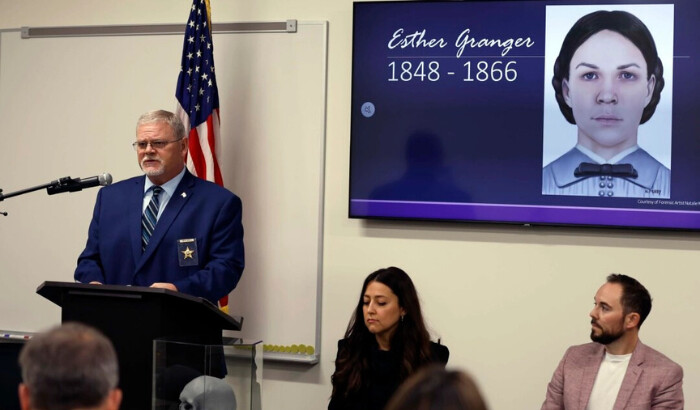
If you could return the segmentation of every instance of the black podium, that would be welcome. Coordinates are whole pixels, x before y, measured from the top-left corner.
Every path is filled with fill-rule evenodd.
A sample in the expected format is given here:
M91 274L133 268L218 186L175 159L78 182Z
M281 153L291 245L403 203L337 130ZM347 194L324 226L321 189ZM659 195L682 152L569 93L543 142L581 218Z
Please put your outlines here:
M120 371L120 383L124 396L121 408L132 410L151 410L152 402L153 341L158 338L179 339L204 344L222 344L222 329L241 330L242 318L228 316L207 300L168 290L142 287L107 285L95 285L61 282L43 282L36 292L62 307L62 322L77 321L93 326L103 332L114 344L119 359Z

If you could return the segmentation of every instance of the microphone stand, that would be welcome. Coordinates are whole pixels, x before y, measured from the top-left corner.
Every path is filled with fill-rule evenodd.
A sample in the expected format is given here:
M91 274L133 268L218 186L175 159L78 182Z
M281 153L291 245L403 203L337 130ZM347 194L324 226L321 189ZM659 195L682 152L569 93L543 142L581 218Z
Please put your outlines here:
M69 177L63 177L56 181L20 190L6 194L2 193L2 189L0 189L0 202L4 201L5 199L31 192L33 192L47 187L47 193L52 194L51 190L54 188L70 184L74 184L75 180ZM7 212L0 212L0 215L8 216Z
M2 194L2 190L0 188L0 202L1 202L5 199L31 192L39 190L45 188L47 188L55 184L55 182L51 183L48 183L29 188L13 192L6 194ZM62 178L62 180L64 179L66 178Z
M2 193L3 191L4 190L0 189L0 201L2 201L4 197ZM9 214L6 212L0 211L0 215L6 216Z

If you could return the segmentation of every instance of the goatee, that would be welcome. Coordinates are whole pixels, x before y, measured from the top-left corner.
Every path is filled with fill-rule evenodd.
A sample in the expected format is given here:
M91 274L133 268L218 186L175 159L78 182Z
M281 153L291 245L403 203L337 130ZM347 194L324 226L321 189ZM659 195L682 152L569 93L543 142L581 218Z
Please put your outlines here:
M618 340L622 336L624 332L622 330L614 333L610 333L605 331L606 330L601 329L601 333L596 335L595 333L595 329L592 329L591 332L590 337L593 342L599 343L603 345L608 345Z

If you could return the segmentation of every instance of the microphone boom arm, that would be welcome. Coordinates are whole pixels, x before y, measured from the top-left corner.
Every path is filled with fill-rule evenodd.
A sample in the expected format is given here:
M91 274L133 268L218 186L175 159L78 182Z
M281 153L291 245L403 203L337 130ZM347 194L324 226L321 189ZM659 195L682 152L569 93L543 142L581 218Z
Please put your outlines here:
M0 189L0 202L8 198L16 196L46 188L48 194L51 195L64 192L75 192L83 190L81 189L97 186L106 186L112 184L112 175L105 173L100 175L84 179L78 178L64 177L48 183L25 189L5 194L2 193L2 189Z
M2 194L2 190L0 190L0 202L1 202L5 199L31 192L50 187L53 183L46 183L48 184L44 184L29 188L24 189L6 194Z

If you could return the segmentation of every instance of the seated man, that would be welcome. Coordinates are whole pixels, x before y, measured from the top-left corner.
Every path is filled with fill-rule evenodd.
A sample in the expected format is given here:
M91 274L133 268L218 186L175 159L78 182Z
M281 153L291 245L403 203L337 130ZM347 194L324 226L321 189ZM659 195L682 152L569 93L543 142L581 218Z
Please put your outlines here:
M67 323L33 337L25 346L20 353L19 361L22 372L22 382L19 387L19 397L22 410L114 410L119 408L123 394L117 387L119 377L116 353L110 341L95 329L78 323Z
M639 329L651 310L652 304L651 296L645 287L632 277L619 274L611 274L595 295L593 308L589 315L591 319L591 343L570 347L561 360L548 386L545 400L541 410L663 409L668 410L682 410L684 406L683 387L683 372L681 367L661 353L642 343L639 338Z

